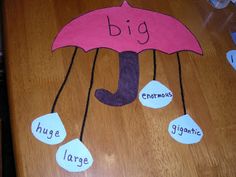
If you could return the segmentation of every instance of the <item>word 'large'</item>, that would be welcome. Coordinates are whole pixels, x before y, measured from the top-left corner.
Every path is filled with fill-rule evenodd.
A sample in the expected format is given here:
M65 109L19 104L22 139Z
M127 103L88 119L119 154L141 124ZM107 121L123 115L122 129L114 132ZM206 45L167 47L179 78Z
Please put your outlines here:
M90 162L88 162L88 158L84 158L77 156L71 154L67 152L67 148L64 153L63 161L64 160L70 162L72 162L77 163L77 167L83 167L81 166L86 165Z

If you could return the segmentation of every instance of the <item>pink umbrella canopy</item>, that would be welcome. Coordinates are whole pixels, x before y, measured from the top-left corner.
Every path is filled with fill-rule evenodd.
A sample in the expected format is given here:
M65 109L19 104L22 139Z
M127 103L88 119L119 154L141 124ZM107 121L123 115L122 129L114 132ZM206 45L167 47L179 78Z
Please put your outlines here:
M53 43L52 50L68 46L76 46L88 51L97 48L109 48L118 52L131 51L138 53L147 49L154 49L170 54L179 51L187 50L202 54L202 50L198 42L195 37L187 27L176 19L170 16L155 12L131 7L125 0L121 7L114 7L95 10L76 18L66 25L57 35Z
M98 100L105 104L113 106L122 106L131 102L134 101L138 94L139 72L138 53L144 50L151 49L160 51L169 54L181 51L191 51L202 55L202 50L196 38L186 26L173 17L159 13L132 7L125 1L120 7L113 7L95 10L76 18L62 28L56 37L53 43L52 48L53 51L62 47L74 46L79 47L86 51L101 48L108 48L119 52L119 77L118 88L116 92L112 93L104 89L100 89L96 90L95 95Z

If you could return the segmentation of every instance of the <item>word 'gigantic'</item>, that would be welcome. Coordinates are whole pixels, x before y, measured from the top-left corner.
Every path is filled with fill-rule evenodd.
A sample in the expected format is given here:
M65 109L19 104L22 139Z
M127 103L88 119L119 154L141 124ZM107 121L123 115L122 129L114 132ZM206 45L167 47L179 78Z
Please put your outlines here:
M195 135L201 136L201 132L198 130L193 128L191 129L185 128L179 125L178 126L174 124L172 125L172 129L171 133L173 134L177 134L181 136L185 133Z
M151 99L162 98L169 97L173 97L173 94L170 92L166 93L158 94L149 94L143 93L142 96L143 99Z
M135 28L133 27L131 28L130 22L132 21L126 19L127 29L122 29L121 26L119 26L116 24L111 23L109 16L107 16L108 27L109 31L109 35L112 36L117 36L129 34L130 36L133 35L135 29L135 32L137 32L142 35L145 36L145 39L141 41L142 40L137 40L138 43L142 45L148 43L150 37L149 34L148 28L146 22L144 21L141 23ZM124 26L126 26L125 24Z
M84 158L70 154L68 153L67 155L67 148L64 153L63 161L64 160L70 162L78 163L77 164L78 167L83 167L81 166L86 165L90 162L88 162L88 158Z

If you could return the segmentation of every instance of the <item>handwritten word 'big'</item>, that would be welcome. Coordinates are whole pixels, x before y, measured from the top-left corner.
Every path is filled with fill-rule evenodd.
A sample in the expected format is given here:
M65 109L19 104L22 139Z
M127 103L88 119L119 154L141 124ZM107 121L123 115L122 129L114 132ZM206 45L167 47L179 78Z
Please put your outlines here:
M137 29L131 29L130 22L130 20L126 20L127 28L128 29L122 29L121 27L116 24L112 24L110 20L109 16L107 16L108 27L109 31L109 35L112 36L119 36L123 34L127 33L132 36L133 30L137 30L140 35L141 33L141 35L145 36L145 40L142 41L138 40L137 41L138 43L143 45L146 44L149 40L149 33L147 25L145 21L141 23L137 26Z

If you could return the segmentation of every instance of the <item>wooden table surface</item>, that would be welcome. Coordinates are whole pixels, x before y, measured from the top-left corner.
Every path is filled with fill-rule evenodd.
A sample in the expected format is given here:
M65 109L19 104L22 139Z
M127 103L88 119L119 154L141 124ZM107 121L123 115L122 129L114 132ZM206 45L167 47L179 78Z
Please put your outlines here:
M97 88L105 88L114 92L117 87L119 67L118 53L108 49L100 49L95 70L94 83L91 94L89 110L84 135L84 143L90 151L94 159L93 167L82 173L69 173L58 166L55 159L56 151L62 144L79 137L90 79L93 59L95 50L86 53L79 47L70 76L57 104L56 109L62 120L67 131L67 136L63 143L51 146L42 143L33 137L31 130L31 124L34 119L50 112L50 109L57 91L65 76L74 48L68 47L51 52L51 46L55 36L63 26L76 17L87 12L105 7L118 6L122 4L122 0L105 1L107 0L91 1L68 0L64 1L52 0L43 2L36 0L5 0L3 7L5 48L10 114L17 173L21 177L53 177L57 176L116 177L148 177L169 176L192 177L196 176L203 177L207 176L214 177L218 176L231 177L236 176L236 88L236 73L226 59L226 51L236 49L228 31L236 24L236 8L232 5L222 10L213 9L206 1L173 0L129 0L129 3L133 6L159 12L173 16L182 22L195 34L203 49L203 56L190 52L180 52L182 68L184 93L187 111L203 130L204 134L202 141L196 144L190 145L181 144L173 140L168 133L168 124L183 113L178 73L178 66L176 54L169 55L157 52L157 80L166 85L174 94L173 101L166 107L162 109L152 109L142 106L138 99L128 105L120 107L112 107L101 103L95 98L94 93ZM153 72L152 50L147 50L139 54L140 75L139 82L139 91L152 79Z

